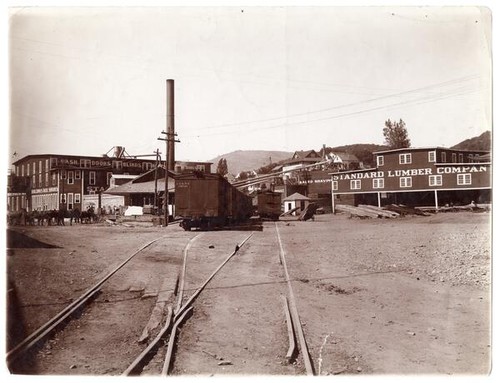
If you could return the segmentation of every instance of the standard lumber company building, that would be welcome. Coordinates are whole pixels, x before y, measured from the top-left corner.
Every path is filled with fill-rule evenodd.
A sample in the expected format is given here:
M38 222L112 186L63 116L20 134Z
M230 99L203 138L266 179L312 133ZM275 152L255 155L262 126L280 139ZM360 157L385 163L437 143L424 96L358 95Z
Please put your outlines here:
M429 206L437 208L446 205L490 202L492 185L491 178L491 153L486 151L472 151L458 150L439 147L430 148L405 148L373 152L376 167L372 168L330 173L331 179L332 204L334 209L336 204L348 204L352 205L365 204L380 206L391 204L404 204L412 206Z

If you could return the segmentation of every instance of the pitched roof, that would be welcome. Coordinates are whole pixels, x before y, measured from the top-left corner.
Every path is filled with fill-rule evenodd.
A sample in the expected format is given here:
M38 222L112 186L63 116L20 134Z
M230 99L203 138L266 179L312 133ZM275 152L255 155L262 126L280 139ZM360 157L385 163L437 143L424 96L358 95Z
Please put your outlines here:
M303 195L297 192L283 199L285 200L282 201L287 201L304 200L310 200L310 198Z
M155 184L154 180L150 181L142 182L138 183L134 183L135 179L126 183L107 190L104 192L107 194L118 195L141 194L153 194L155 189ZM164 178L157 179L157 193L164 192L165 188L164 189L165 182ZM168 183L168 187L169 191L175 190L175 181L173 178L169 178Z
M310 150L306 151L297 151L293 154L292 158L294 159L298 159L298 158L302 159L307 158L320 158L320 155L314 150Z

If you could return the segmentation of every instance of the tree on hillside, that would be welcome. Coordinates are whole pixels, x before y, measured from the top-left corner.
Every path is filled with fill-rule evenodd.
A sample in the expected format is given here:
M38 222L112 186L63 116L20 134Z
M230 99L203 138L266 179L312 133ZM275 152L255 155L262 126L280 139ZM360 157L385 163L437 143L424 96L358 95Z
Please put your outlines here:
M217 173L223 176L225 176L228 172L228 167L227 162L225 158L221 158L218 163L217 168Z
M385 122L385 126L383 130L383 134L386 142L390 149L406 148L410 147L411 143L407 131L405 122L401 118L398 123L389 119Z

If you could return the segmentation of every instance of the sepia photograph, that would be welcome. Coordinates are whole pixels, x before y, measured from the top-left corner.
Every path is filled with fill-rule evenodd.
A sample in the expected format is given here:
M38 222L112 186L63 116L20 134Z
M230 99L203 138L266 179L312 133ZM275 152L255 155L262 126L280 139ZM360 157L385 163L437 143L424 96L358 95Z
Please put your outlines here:
M10 377L73 377L276 378L329 376L333 379L388 376L488 378L492 372L493 65L491 7L470 5L411 6L261 5L171 5L158 2L153 5L83 6L9 4L6 11L5 185L4 374Z

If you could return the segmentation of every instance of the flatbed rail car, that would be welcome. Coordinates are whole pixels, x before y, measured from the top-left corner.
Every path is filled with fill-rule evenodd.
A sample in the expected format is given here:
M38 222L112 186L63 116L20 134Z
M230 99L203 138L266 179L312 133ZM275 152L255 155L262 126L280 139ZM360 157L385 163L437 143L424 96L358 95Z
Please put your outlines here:
M256 198L256 211L260 218L265 218L277 221L282 212L282 208L281 193L270 191L258 191Z
M253 208L251 198L231 185L225 178L218 174L214 173L209 174L200 172L194 172L181 174L176 177L176 215L182 218L180 225L184 230L188 231L192 228L199 228L203 230L208 230L222 227L244 221L251 217Z

